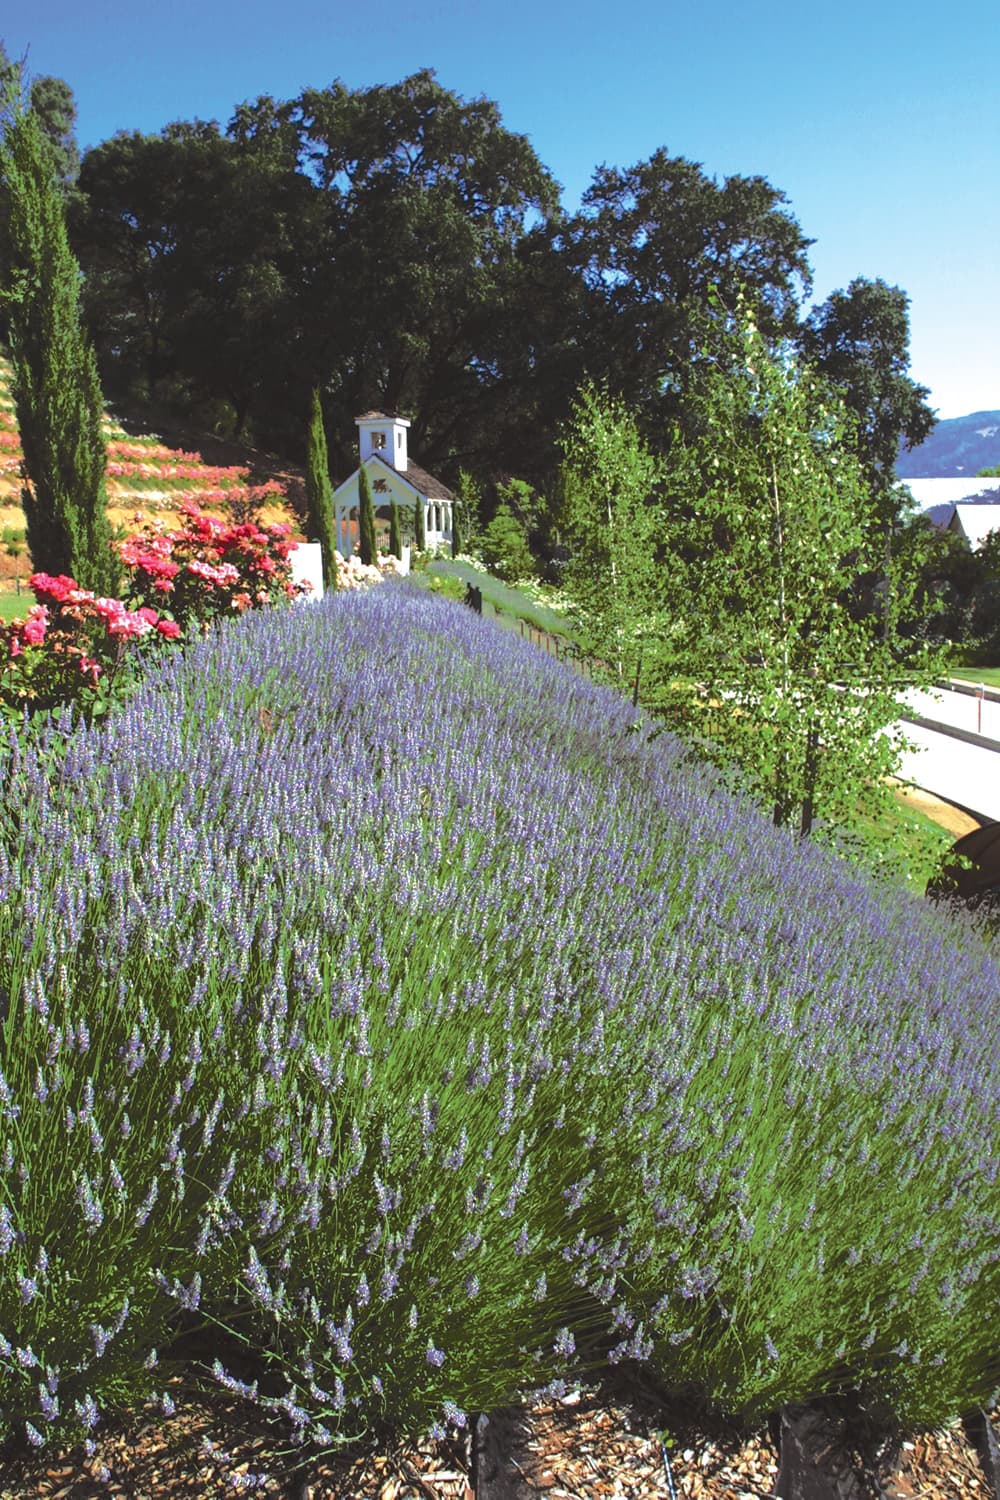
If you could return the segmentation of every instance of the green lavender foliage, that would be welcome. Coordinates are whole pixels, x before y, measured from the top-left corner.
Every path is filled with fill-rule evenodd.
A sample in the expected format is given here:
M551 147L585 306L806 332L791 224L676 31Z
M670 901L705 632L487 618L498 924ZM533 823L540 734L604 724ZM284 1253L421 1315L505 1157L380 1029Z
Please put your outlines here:
M4 97L0 134L0 299L6 312L13 377L13 392L27 482L22 491L29 546L35 568L55 575L66 574L101 595L116 595L121 577L107 516L105 485L106 449L102 433L103 404L94 352L83 332L80 315L80 271L68 245L62 193L56 177L53 154L32 111L23 108L12 85Z
M336 533L334 521L333 495L329 472L328 452L319 389L313 388L307 445L306 484L308 515L307 523L309 538L321 541L324 583L327 588L336 588Z
M373 497L370 479L366 468L363 464L359 470L359 552L362 563L367 566L375 564L377 553Z

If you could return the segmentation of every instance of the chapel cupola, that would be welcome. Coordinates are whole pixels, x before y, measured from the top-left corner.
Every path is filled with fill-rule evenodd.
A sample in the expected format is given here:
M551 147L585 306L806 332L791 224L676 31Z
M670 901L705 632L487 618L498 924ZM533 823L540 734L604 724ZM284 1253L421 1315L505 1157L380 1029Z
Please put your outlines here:
M407 431L411 422L407 419L370 410L355 419L359 430L360 461L362 465L369 457L376 455L400 473L407 472Z

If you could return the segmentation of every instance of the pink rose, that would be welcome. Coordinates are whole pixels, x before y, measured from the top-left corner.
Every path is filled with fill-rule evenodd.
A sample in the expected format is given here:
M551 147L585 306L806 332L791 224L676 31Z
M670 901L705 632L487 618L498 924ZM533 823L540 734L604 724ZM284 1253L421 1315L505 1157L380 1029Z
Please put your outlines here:
M44 606L34 606L30 612L22 631L24 641L29 645L39 645L44 641L47 625L47 611Z
M109 626L125 614L125 608L120 600L101 597L93 601L95 611Z
M29 584L37 598L47 598L53 602L63 603L70 594L77 591L77 585L75 580L66 575L59 575L54 577L42 572L32 574L29 580Z

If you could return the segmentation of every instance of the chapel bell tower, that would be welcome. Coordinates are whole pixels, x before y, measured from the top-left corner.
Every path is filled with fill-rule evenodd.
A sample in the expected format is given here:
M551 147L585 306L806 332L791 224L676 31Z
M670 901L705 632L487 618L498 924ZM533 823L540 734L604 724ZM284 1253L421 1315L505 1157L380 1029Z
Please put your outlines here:
M367 412L355 419L359 430L360 463L364 463L372 455L378 456L400 473L407 472L407 431L411 422L407 419L378 412Z

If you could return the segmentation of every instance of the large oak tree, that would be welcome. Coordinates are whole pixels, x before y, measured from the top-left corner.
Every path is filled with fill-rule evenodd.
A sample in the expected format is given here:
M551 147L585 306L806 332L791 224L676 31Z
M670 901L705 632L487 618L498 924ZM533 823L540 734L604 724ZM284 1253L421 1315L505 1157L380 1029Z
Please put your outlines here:
M563 252L577 268L590 293L589 324L585 334L589 374L604 380L636 410L651 441L659 441L694 374L710 313L710 296L714 290L730 302L743 290L759 305L762 330L769 336L788 332L796 326L799 302L811 284L806 252L809 244L781 193L762 177L731 176L718 183L698 163L660 151L627 169L599 167L563 240Z
M807 317L799 335L799 346L806 359L836 387L855 420L855 447L866 473L874 505L887 524L898 519L901 500L894 487L896 461L900 450L916 447L928 436L936 421L927 399L930 390L910 377L908 296L901 288L889 286L884 280L858 277L845 290L836 290Z

